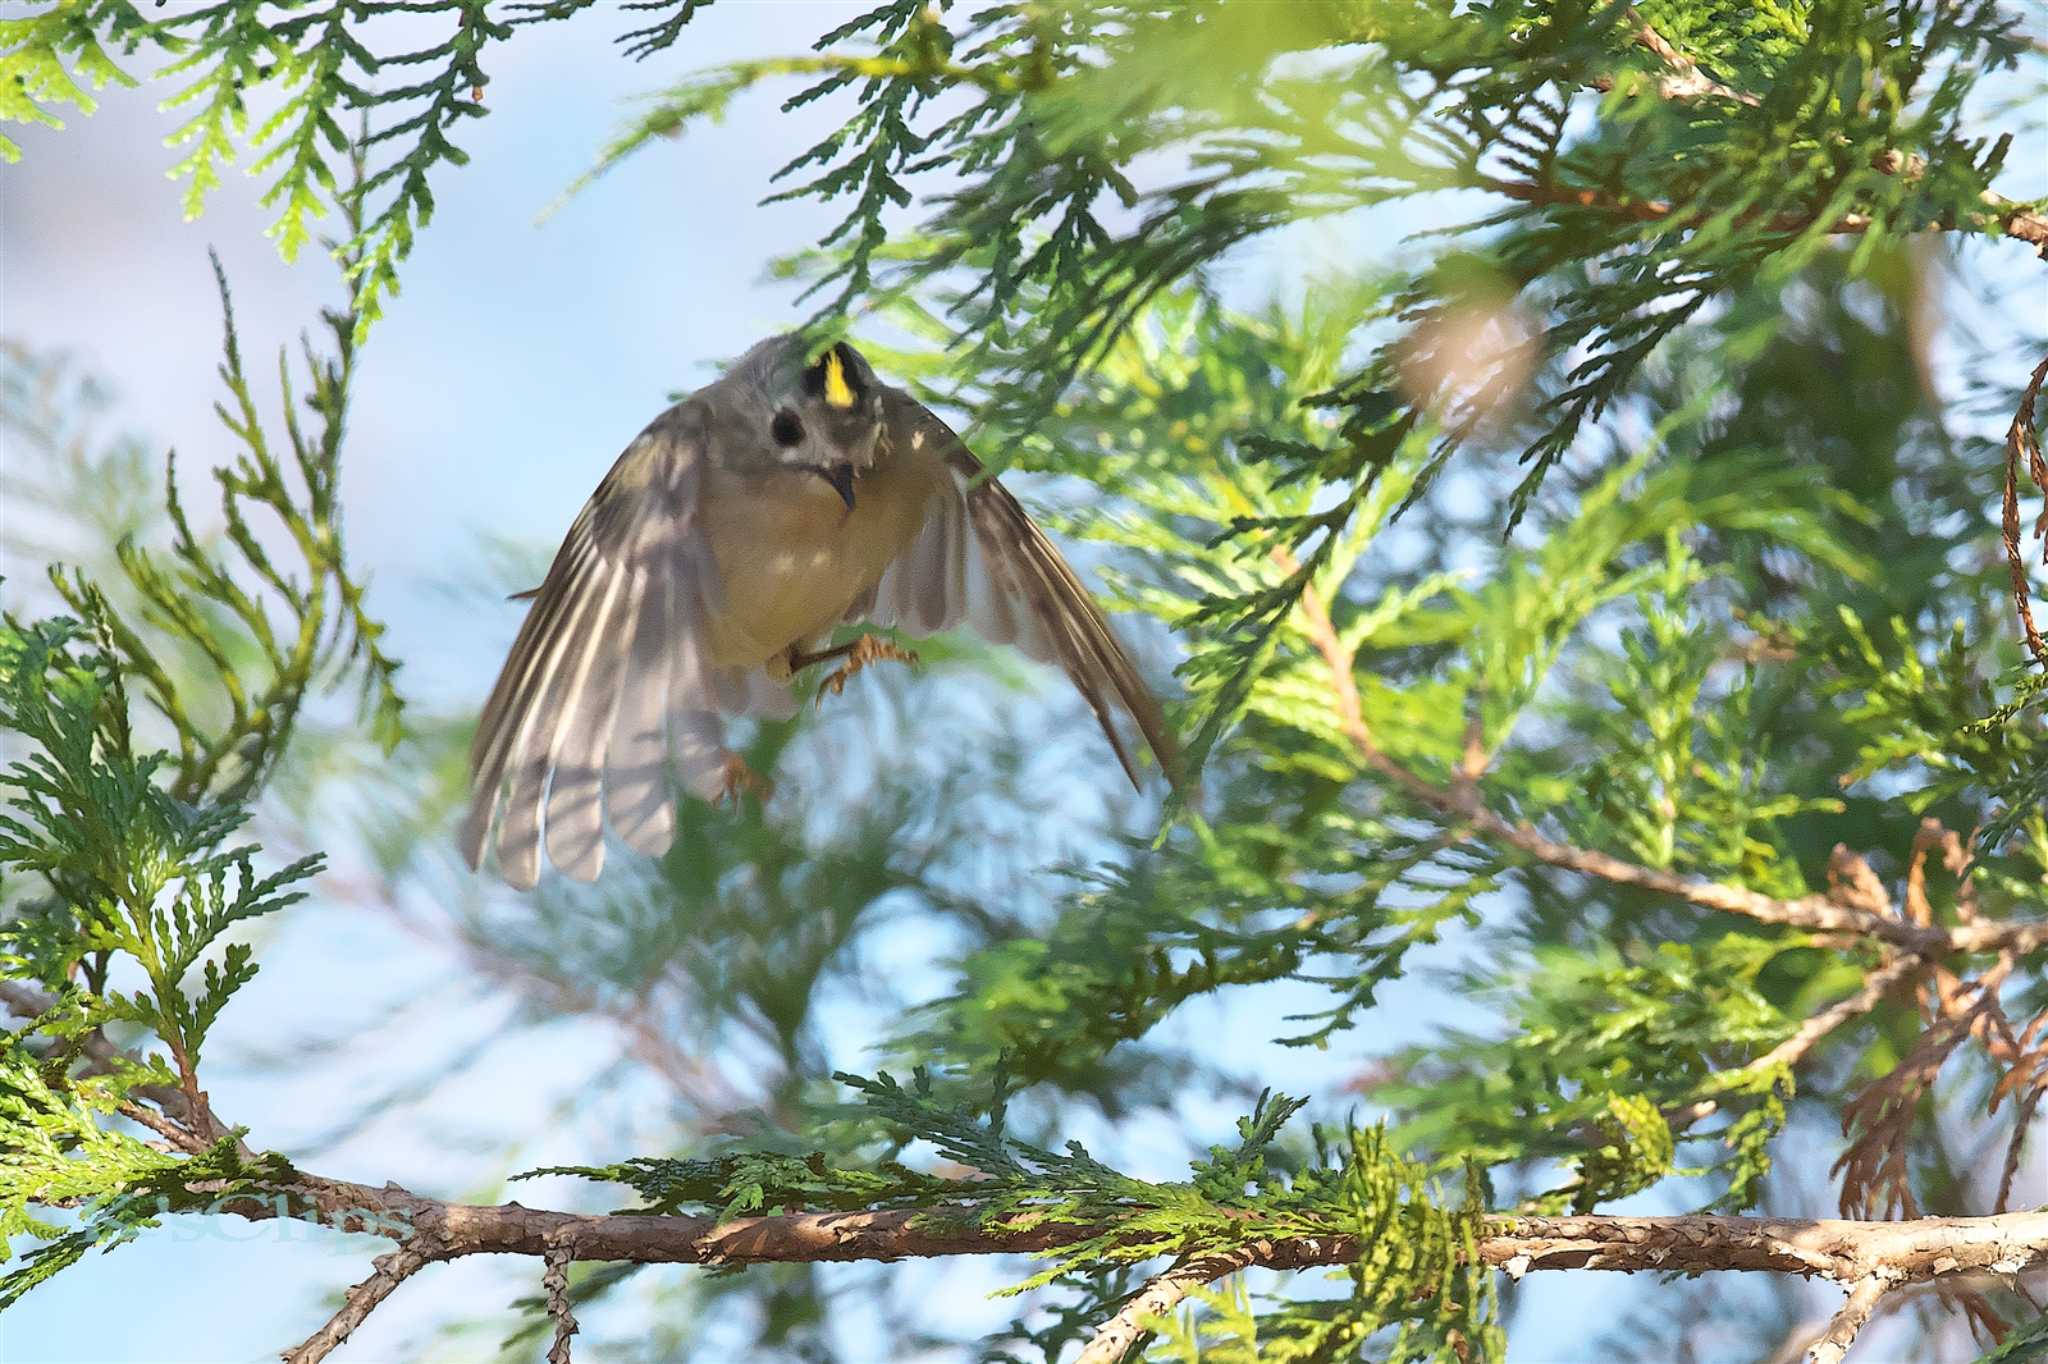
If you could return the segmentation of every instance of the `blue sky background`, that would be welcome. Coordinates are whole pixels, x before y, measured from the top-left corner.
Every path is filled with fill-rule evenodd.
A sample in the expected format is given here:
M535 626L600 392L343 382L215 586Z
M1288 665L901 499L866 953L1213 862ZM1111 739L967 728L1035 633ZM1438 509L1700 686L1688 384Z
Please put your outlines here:
M714 362L799 319L793 287L765 279L766 261L816 242L838 215L811 201L758 208L770 172L830 130L839 104L779 114L780 86L739 97L725 122L638 155L537 227L532 223L622 121L626 97L705 65L797 49L865 4L730 1L706 12L673 49L634 67L610 43L632 16L603 12L525 33L490 58L489 114L457 132L473 163L434 181L438 208L362 361L343 485L353 557L374 572L373 609L389 622L408 697L429 710L473 705L489 686L517 617L479 615L442 588L488 571L480 535L551 546L603 470L670 392L702 382ZM290 1153L328 1128L347 1100L470 1049L480 1058L430 1100L338 1142L309 1168L449 1197L489 1194L506 1169L479 1163L508 1131L532 1134L517 1164L611 1159L649 1149L668 1135L654 1094L616 1087L586 1104L583 1083L619 1052L618 1037L597 1022L518 1028L503 1001L431 932L364 904L345 858L314 899L269 928L263 972L226 1015L208 1080L218 1110L250 1125L257 1144ZM233 174L198 223L181 222L159 86L108 92L98 115L16 133L26 157L0 179L0 336L71 357L119 394L109 425L177 449L192 474L229 453L214 417L217 313L206 247L221 252L253 371L338 296L334 271L315 250L289 268L270 249L255 181ZM290 1225L182 1218L164 1231L61 1275L0 1320L0 1357L13 1361L198 1361L267 1359L311 1330L384 1243ZM1260 1043L1303 997L1282 986L1186 1008L1167 1026L1183 1040L1231 1038L1238 1069L1294 1092L1331 1090L1333 1078L1461 1013L1426 977L1397 981L1347 1056L1291 1051ZM535 1290L537 1265L479 1259L434 1269L400 1289L338 1358L353 1364L417 1359L440 1323L473 1315L491 1324L441 1359L490 1354L511 1300ZM1378 256L1425 219L1406 209L1266 239L1237 259L1224 278L1226 298L1245 307L1300 289L1322 264ZM1582 1360L1587 1322L1610 1323L1631 1286L1581 1273L1531 1281L1543 1307L1515 1339L1516 1360ZM947 1323L994 1330L1013 1310L974 1291L1009 1281L1001 1267L888 1269L908 1285L930 1280ZM1175 1131L1090 1131L1077 1134L1139 1174L1172 1178L1185 1156ZM1199 1144L1225 1135L1232 1112L1197 1102L1184 1114ZM10 604L33 596L41 565L1 558ZM522 1202L549 1204L591 1194L554 1185L521 1188ZM834 1060L860 1067L866 1038L849 1031ZM1884 1339L1872 1337L1857 1358L1884 1360ZM2029 295L2037 335L2048 297ZM2035 1169L2034 1201L2048 1200L2048 1178ZM14 523L0 548L36 529Z

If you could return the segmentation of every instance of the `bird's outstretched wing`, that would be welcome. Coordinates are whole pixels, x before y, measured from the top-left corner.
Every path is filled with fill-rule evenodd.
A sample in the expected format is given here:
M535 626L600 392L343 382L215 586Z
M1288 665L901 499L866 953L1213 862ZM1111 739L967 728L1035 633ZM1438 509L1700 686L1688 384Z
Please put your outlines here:
M702 408L686 401L658 417L628 446L576 519L538 591L482 714L470 754L472 802L458 840L470 867L480 866L496 818L500 874L516 888L529 888L538 880L543 832L549 860L573 879L592 880L602 868L604 814L627 844L650 855L665 852L674 834L668 763L672 752L683 783L700 788L724 757L714 713L722 679L711 666L704 623L719 604L720 580L698 522L707 425Z
M980 478L984 467L943 421L907 393L883 389L883 414L893 457L942 459L953 476L933 498L918 536L891 565L873 591L857 600L847 615L919 634L935 633L964 623L989 640L1013 645L1032 658L1061 667L1090 706L1129 778L1138 785L1139 774L1113 716L1112 701L1131 717L1170 781L1177 780L1178 749L1155 699L1101 611L1053 544L1008 491L992 478Z

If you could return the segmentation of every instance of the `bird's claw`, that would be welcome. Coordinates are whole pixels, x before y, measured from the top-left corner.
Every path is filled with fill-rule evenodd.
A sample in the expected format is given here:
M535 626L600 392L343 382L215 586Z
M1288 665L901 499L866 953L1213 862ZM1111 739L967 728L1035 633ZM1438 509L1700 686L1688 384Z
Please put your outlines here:
M813 704L821 704L825 694L840 695L851 678L871 664L882 661L897 661L912 665L920 661L917 652L905 649L882 636L863 635L849 647L841 666L821 680Z

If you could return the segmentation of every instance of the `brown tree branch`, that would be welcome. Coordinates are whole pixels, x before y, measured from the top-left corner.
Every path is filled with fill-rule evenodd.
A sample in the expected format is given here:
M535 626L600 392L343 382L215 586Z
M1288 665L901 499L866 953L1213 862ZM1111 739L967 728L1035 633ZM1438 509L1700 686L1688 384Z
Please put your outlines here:
M1649 223L1671 219L1681 211L1668 200L1619 198L1591 187L1520 181L1509 181L1482 176L1480 187L1523 202L1585 208ZM2001 235L2030 244L2038 252L2048 256L2048 214L2037 212L1988 190L1982 194L1985 220L1998 226ZM1832 221L1825 230L1831 234L1855 234L1868 231L1875 221L1867 214L1846 213ZM1814 219L1795 214L1776 214L1768 219L1771 230L1786 233L1802 232L1813 226ZM1708 209L1687 210L1700 221L1713 215ZM1942 230L1953 230L1956 224L1929 224ZM1756 221L1756 215L1744 215L1744 221Z
M1739 1068L1735 1074L1755 1074L1776 1066L1794 1067L1822 1039L1840 1025L1872 1010L1892 988L1924 967L1926 962L1907 953L1894 957L1867 976L1863 987L1855 994L1812 1016L1791 1036L1770 1051Z
M28 982L0 979L0 1005L20 1018L34 1018L56 1007L58 996ZM141 1064L137 1059L124 1053L105 1037L103 1030L94 1029L77 1043L85 1059L85 1074L108 1074L123 1062ZM195 1126L183 1093L175 1086L135 1085L128 1093L154 1104L174 1121L189 1129Z
M1129 1297L1111 1318L1100 1325L1073 1364L1119 1364L1138 1350L1150 1330L1149 1323L1167 1317L1191 1291L1257 1263L1246 1251L1204 1256L1181 1262L1149 1281L1141 1290Z
M1871 1011L1897 985L1927 967L1926 959L1907 953L1894 956L1867 976L1861 989L1807 1019L1792 1035L1758 1058L1714 1076L1716 1083L1733 1083L1778 1067L1793 1068L1824 1038L1845 1023ZM1710 1098L1666 1112L1665 1117L1674 1130L1682 1130L1718 1111L1718 1102Z
M145 1083L134 1085L127 1091L132 1100L119 1105L122 1115L153 1131L176 1148L191 1153L204 1149L229 1129L211 1110L204 1092L199 1089L188 1065L180 1065L191 1082L183 1087ZM140 1066L142 1061L118 1048L97 1027L83 1035L75 1044L84 1058L83 1074L107 1075L123 1064ZM22 1018L35 1018L58 1006L58 996L26 981L0 980L0 1007ZM240 1148L245 1158L254 1154L244 1142ZM142 1106L155 1105L156 1113Z
M399 1284L427 1264L479 1254L524 1254L565 1267L572 1260L729 1266L763 1263L808 1263L1046 1252L1099 1236L1100 1226L1048 1223L1011 1228L975 1226L971 1183L963 1183L963 1201L944 1212L917 1210L801 1213L720 1221L704 1215L574 1214L507 1204L487 1206L446 1203L388 1184L381 1188L307 1175L269 1197L228 1199L221 1211L257 1222L285 1215L318 1220L336 1230L381 1234L400 1243L321 1331L285 1358L291 1364L318 1364ZM1533 1270L1591 1269L1618 1272L1757 1271L1825 1277L1849 1287L1876 1280L1887 1288L1980 1275L2011 1276L2048 1267L2048 1210L1971 1218L1926 1218L1903 1222L1780 1219L1703 1215L1659 1217L1580 1216L1487 1218L1475 1243L1477 1261L1519 1277ZM1368 1249L1355 1236L1333 1232L1261 1239L1170 1271L1111 1320L1132 1326L1171 1307L1196 1285L1250 1266L1287 1271L1352 1264ZM1129 1337L1111 1333L1093 1358L1113 1361L1112 1342Z
M318 1364L348 1339L374 1309L408 1278L438 1258L428 1246L407 1244L375 1258L371 1275L349 1289L342 1306L320 1329L298 1346L282 1353L283 1364Z
M1840 1364L1856 1336L1871 1317L1890 1285L1881 1277L1871 1276L1853 1286L1846 1301L1833 1318L1825 1331L1806 1351L1806 1364Z
M124 1100L118 1104L116 1110L123 1116L157 1133L169 1149L195 1154L206 1149L209 1143L157 1110L144 1104Z
M546 1309L554 1327L552 1343L546 1357L547 1364L572 1364L570 1340L580 1329L569 1300L567 1271L570 1263L570 1253L564 1247L556 1246L547 1251L543 1281Z
M543 1258L559 1247L572 1259L711 1265L864 1261L1049 1251L1098 1236L1103 1227L1049 1222L1011 1228L976 1226L972 1181L962 1181L962 1201L951 1209L797 1213L720 1221L710 1215L578 1214L508 1205L464 1205L426 1198L394 1185L377 1187L307 1175L268 1198L229 1199L222 1211L256 1221L275 1218L284 1200L293 1216L313 1215L336 1230L373 1232L419 1248L430 1260L452 1260L475 1254L521 1254ZM1968 1273L2017 1274L2048 1265L2048 1209L1989 1216L1882 1221L1721 1216L1510 1216L1487 1218L1475 1245L1479 1262L1515 1272L1566 1269L1675 1272L1737 1270L1819 1275L1849 1286L1875 1276L1897 1285ZM1228 1267L1290 1270L1351 1264L1364 1250L1356 1238L1334 1231L1258 1240L1226 1252Z
M1995 1212L2003 1212L2009 1207L2012 1190L2021 1162L2021 1157L2031 1130L2035 1111L2041 1096L2040 1091L2036 1090L2029 1093L2019 1104L2013 1117L2014 1127L2008 1143L1997 1194L1993 1207Z

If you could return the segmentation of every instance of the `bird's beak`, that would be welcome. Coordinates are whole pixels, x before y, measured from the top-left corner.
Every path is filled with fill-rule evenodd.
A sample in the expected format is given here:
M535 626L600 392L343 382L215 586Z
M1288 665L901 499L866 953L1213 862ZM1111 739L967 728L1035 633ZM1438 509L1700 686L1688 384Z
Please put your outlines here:
M850 463L843 462L828 466L814 466L814 471L829 484L840 497L849 513L853 510L855 503L854 483L855 475L853 467Z

